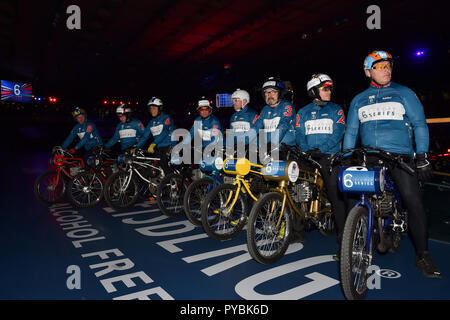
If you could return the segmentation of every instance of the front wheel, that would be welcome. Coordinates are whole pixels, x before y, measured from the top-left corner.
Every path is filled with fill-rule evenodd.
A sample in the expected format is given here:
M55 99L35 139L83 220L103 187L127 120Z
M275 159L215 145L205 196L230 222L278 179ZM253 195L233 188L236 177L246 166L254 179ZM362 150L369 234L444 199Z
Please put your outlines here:
M198 226L202 226L201 215L201 206L206 196L212 189L213 184L213 180L209 178L203 178L193 182L193 183L189 185L184 196L184 210L188 218L194 225Z
M77 207L84 208L92 207L98 204L102 200L103 196L103 188L104 184L102 180L95 172L86 171L78 174L72 179L68 182L67 193L68 197L71 203Z
M35 195L39 201L46 205L50 205L57 202L62 199L65 193L66 189L66 183L64 179L62 171L61 170L58 177L58 171L50 169L41 174L36 180L34 186L34 191Z
M258 262L262 264L270 264L274 263L283 257L289 245L289 241L292 230L292 225L290 215L290 209L286 202L284 212L281 212L282 209L283 197L280 193L274 192L270 192L261 197L256 203L250 213L247 229L247 245L250 255Z
M228 184L222 184L213 189L207 196L201 208L201 215L202 225L206 233L212 238L218 240L228 240L234 238L243 228L247 221L247 216L246 203L242 193L238 191L236 185Z
M360 300L364 299L368 292L367 279L369 275L367 271L372 262L372 257L374 245L374 241L370 241L370 248L368 248L369 244L368 237L368 227L369 221L368 212L365 207L355 207L349 213L345 225L342 238L340 264L341 285L346 299L351 300Z
M184 176L180 174L175 173L171 173L164 177L161 181L159 186L157 190L157 204L160 210L166 215L170 217L174 217L178 216L182 214L184 209L183 202L183 198L186 191L187 187Z
M118 171L120 172L113 173L108 179L105 184L104 190L104 194L105 200L108 204L108 205L117 210L122 210L131 208L135 204L138 199L139 193L139 186L137 181L127 172Z

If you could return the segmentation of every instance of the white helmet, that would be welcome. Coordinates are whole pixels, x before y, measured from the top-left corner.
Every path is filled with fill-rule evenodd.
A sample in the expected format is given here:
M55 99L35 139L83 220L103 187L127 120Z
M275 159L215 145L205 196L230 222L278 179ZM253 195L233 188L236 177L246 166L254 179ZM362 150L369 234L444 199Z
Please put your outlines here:
M250 102L250 97L248 92L244 90L238 89L232 94L231 99L239 99L243 102L243 106L244 106ZM245 99L247 101L245 105L243 101Z
M126 109L125 104L121 104L121 105L117 107L116 112L116 114L131 113L131 108L127 108Z
M154 97L152 97L149 101L147 105L150 106L154 105L155 106L161 107L163 106L163 102L160 98Z
M203 96L198 102L197 110L198 110L203 107L209 107L211 110L212 108L210 104L209 100L208 100Z
M307 84L307 91L309 96L313 98L317 98L320 99L320 96L318 92L318 88L321 87L325 87L329 86L333 87L334 84L332 80L328 75L324 74L314 74Z

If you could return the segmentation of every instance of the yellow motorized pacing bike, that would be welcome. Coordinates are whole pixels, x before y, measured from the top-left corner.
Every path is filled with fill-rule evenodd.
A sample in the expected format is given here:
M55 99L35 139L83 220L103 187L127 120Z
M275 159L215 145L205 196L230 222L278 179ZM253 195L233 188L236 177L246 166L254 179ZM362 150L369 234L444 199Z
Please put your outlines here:
M250 163L248 159L244 158L226 158L223 163L223 170L226 174L235 175L234 182L221 184L208 193L201 207L201 217L202 225L206 233L212 238L219 240L227 240L236 236L243 228L247 222L248 218L248 214L252 205L258 198L262 194L269 191L270 185L262 176L260 170L263 166L258 164Z
M307 229L315 227L323 234L327 235L334 232L334 222L331 209L331 205L326 196L323 180L319 171L320 165L307 154L300 151L296 146L283 146L288 149L287 159L295 159L295 161L271 161L262 168L261 173L266 180L278 181L278 186L274 191L264 194L254 205L249 216L247 228L247 244L249 252L254 259L263 264L270 264L279 260L285 253L289 245L292 232L294 218L300 219ZM299 163L306 162L314 165L314 171L307 170L300 168Z

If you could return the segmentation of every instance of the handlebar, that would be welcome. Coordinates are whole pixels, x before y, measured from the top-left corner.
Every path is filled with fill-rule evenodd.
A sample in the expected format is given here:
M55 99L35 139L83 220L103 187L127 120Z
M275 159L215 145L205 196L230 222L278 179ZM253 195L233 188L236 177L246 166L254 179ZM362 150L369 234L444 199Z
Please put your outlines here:
M397 154L393 154L387 151L372 147L366 146L357 148L349 149L345 151L334 154L330 159L330 171L335 161L341 161L344 156L350 153L363 153L363 162L366 164L368 151L370 155L374 155L384 159L390 162L394 162L400 165L401 169L402 168L410 174L414 174L415 170L408 165L403 160L402 156ZM375 152L369 152L373 150Z
M311 155L307 153L302 151L296 146L292 146L282 143L281 145L282 149L284 149L293 154L297 157L300 158L304 159L311 163L320 169L323 167L317 161L313 159Z

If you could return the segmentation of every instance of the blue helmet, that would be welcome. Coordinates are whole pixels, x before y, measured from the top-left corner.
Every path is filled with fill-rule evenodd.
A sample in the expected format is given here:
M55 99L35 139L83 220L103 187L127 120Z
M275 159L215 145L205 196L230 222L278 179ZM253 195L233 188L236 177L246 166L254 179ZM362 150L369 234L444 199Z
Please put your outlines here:
M364 68L365 70L372 69L373 65L378 62L383 61L387 61L391 62L391 65L393 63L393 59L392 55L385 51L373 51L365 58L364 63Z

